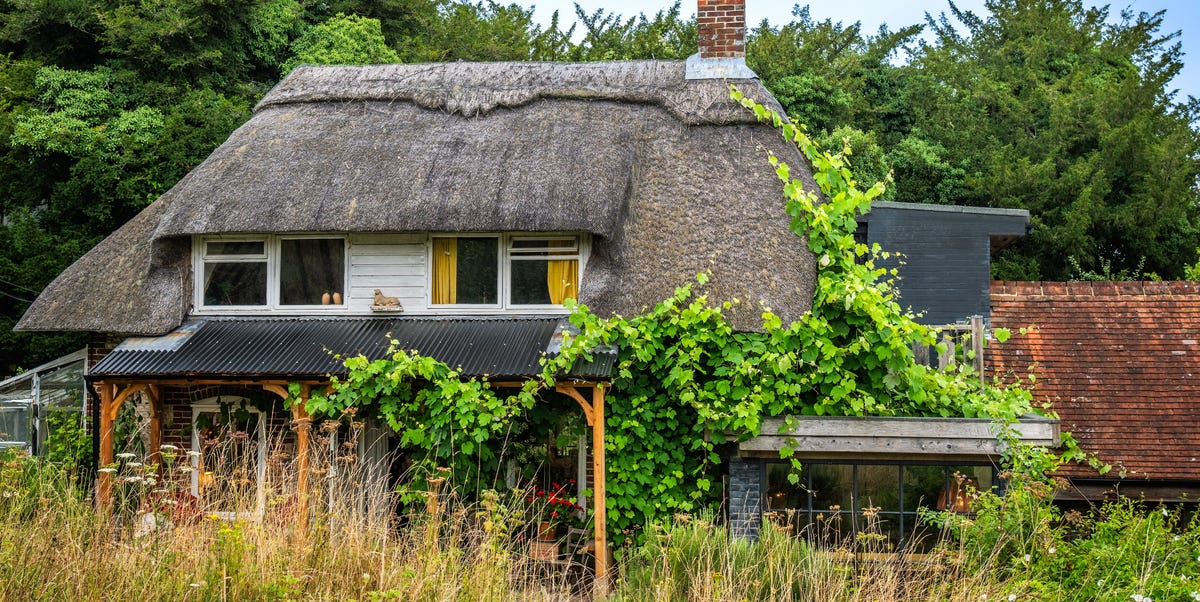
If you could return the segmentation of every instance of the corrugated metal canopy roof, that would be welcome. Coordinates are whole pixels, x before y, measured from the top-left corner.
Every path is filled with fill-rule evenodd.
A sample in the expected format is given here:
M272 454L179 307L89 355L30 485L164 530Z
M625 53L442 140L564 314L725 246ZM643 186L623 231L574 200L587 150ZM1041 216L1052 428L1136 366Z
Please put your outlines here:
M288 379L346 374L345 368L334 354L345 357L363 354L372 359L384 357L390 336L404 349L412 349L458 368L467 376L489 375L492 379L535 376L541 373L539 362L564 319L553 316L519 317L492 317L288 318L224 318L193 321L162 337L138 337L125 340L92 369L90 379L166 377L183 378L217 378L274 377ZM617 356L611 352L593 353L593 362L576 366L569 376L584 379L609 379Z

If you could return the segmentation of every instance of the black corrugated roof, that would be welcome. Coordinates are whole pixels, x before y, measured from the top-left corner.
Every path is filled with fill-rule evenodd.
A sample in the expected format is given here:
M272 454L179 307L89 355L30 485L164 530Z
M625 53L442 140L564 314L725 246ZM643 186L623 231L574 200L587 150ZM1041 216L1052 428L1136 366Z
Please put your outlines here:
M193 321L162 337L139 337L126 340L89 371L90 378L192 377L197 378L277 377L288 379L346 374L345 367L333 355L351 356L362 354L374 360L385 356L389 336L400 342L400 348L411 349L444 362L470 376L489 375L492 379L540 375L539 359L544 354L562 318L552 316L512 317L478 317L304 318L224 318ZM570 376L585 379L609 379L616 359L615 352L593 353L593 361L572 370Z

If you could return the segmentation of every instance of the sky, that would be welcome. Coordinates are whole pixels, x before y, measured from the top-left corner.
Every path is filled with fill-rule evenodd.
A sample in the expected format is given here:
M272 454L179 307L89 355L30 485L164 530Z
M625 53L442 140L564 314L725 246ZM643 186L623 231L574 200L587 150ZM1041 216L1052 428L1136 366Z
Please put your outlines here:
M1109 4L1110 21L1118 19L1122 9L1129 8L1135 12L1155 12L1166 9L1162 33L1181 32L1177 40L1182 43L1184 68L1171 84L1180 91L1175 101L1184 101L1189 94L1200 98L1200 3L1195 0L1119 0ZM947 0L902 1L898 0L815 0L809 3L812 18L819 21L828 18L846 23L861 22L864 32L873 34L883 22L893 30L912 24L923 24L926 11L935 16L950 9ZM651 15L672 5L672 0L515 0L518 4L535 7L534 18L544 25L549 22L551 14L557 9L560 14L560 24L564 29L575 20L574 5L576 1L590 15L600 8L627 17L643 13ZM751 27L757 26L765 17L775 26L791 22L794 2L785 0L747 0L747 20ZM956 7L983 15L984 0L956 0ZM685 19L695 15L695 0L681 0ZM1084 0L1086 6L1104 6L1103 2Z

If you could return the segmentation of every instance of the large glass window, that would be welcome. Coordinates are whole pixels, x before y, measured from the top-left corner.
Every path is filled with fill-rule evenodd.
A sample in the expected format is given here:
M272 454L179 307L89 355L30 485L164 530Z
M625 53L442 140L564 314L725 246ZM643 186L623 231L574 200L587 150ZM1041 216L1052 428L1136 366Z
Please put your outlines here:
M203 277L198 284L201 307L343 306L346 277L346 252L344 238L282 238L267 236L257 239L205 240L201 243L197 271Z
M508 252L510 265L509 302L513 305L560 305L568 298L577 298L579 255L577 240L573 238L511 238Z
M561 305L567 298L577 298L581 255L579 238L575 236L510 236L436 237L432 238L431 287L430 301L432 305L468 305L498 307Z
M498 303L499 268L499 237L440 237L433 240L432 287L431 302L435 305L494 305Z
M931 544L934 533L919 518L919 508L969 512L976 492L991 489L995 484L995 469L989 465L951 465L812 461L803 463L797 484L793 485L788 477L792 470L790 463L766 463L764 508L777 520L789 521L798 532L821 544L835 546L851 545L876 551L923 550Z
M284 239L280 241L280 256L279 305L330 305L335 297L341 298L345 280L345 246L342 239L306 238L302 239Z

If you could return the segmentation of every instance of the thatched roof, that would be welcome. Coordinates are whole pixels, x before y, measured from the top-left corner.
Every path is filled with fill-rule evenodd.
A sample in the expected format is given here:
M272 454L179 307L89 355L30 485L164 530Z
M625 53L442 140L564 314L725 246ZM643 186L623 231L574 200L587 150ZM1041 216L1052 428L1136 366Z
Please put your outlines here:
M780 156L812 183L798 153L728 98L728 81L684 79L683 62L580 63L466 63L356 67L303 67L293 72L260 102L253 117L162 198L65 272L30 309L17 327L28 330L86 330L154 334L179 326L188 299L187 254L170 263L151 252L199 233L325 232L583 231L593 233L593 251L581 290L581 300L601 312L633 313L660 299L700 270L713 269L710 298L748 300L735 322L739 327L756 328L761 299L786 318L796 318L811 305L813 258L788 230L778 181L766 161L768 150ZM756 79L733 82L753 97L773 102ZM152 296L143 309L132 307L130 298ZM159 271L174 268L171 284Z

